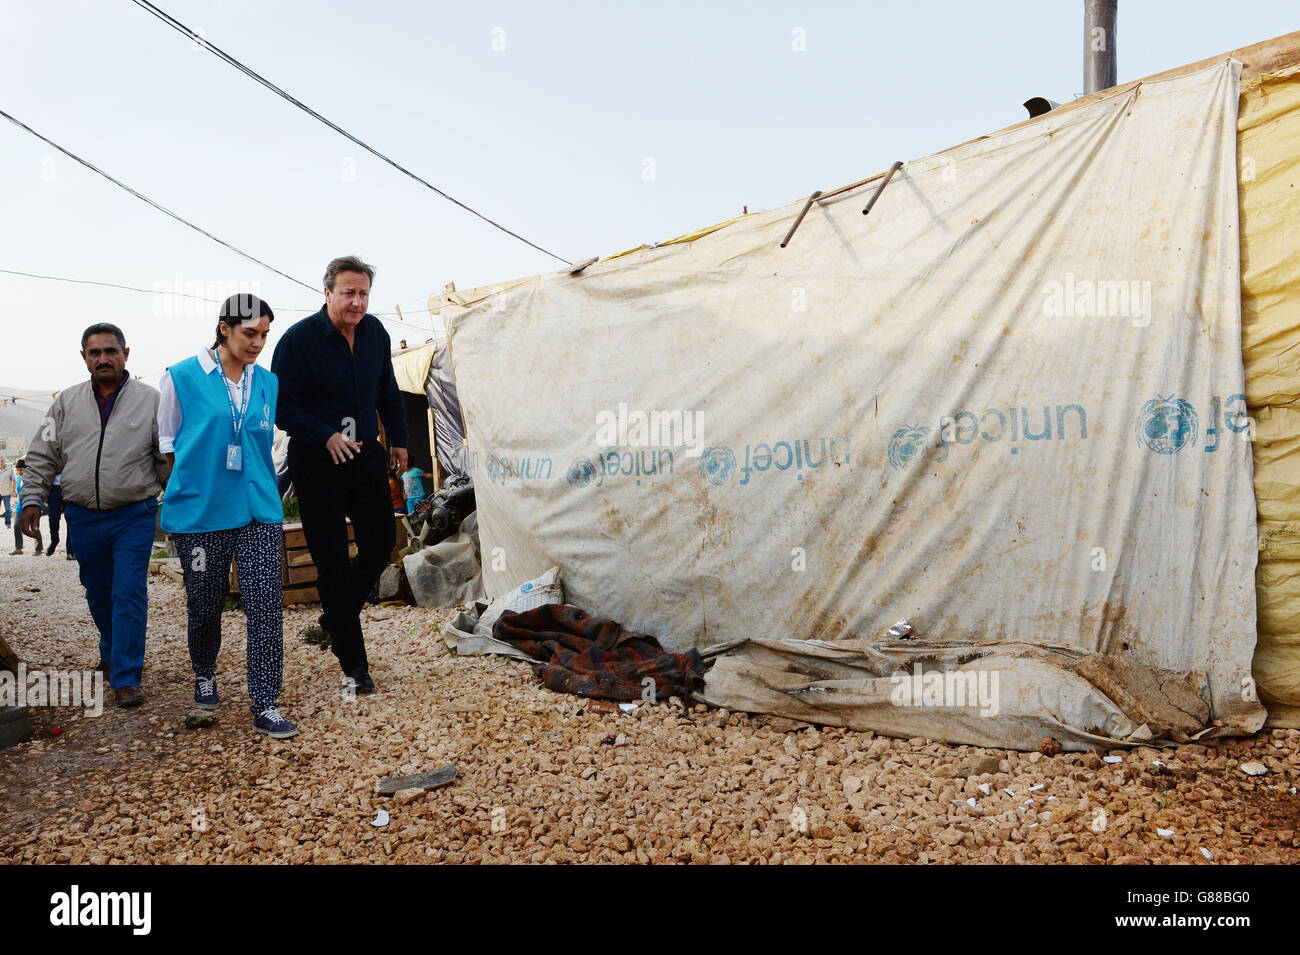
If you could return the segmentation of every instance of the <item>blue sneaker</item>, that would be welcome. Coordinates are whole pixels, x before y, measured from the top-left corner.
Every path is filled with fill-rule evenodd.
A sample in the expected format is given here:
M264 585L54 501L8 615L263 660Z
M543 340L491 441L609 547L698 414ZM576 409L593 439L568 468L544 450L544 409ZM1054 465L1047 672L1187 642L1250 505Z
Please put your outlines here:
M194 703L198 709L209 710L216 710L219 706L219 698L215 688L215 679L199 677L195 681Z
M253 727L256 732L264 734L274 739L283 739L295 736L298 732L296 725L284 718L274 706L262 711L254 716Z

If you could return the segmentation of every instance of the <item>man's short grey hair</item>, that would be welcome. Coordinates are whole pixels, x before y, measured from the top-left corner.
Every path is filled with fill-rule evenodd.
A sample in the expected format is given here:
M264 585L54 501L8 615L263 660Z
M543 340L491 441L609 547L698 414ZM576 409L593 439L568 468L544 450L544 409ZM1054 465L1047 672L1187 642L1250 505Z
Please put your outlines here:
M373 285L376 270L373 266L366 263L360 258L356 256L344 256L332 260L327 266L324 277L324 285L326 289L333 290L337 275L341 272L353 272L364 273Z

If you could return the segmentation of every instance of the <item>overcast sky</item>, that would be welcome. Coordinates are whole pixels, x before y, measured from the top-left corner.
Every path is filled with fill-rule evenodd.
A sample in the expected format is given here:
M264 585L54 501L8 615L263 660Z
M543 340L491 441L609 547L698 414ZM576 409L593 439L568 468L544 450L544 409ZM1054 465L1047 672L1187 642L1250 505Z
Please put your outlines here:
M158 6L343 127L446 192L568 260L604 255L842 184L1020 121L1032 94L1066 102L1082 90L1083 0L1007 2L576 2L351 4L329 0L156 0ZM128 0L4 2L0 6L0 108L161 204L286 274L317 288L329 258L355 252L378 266L371 311L392 312L399 303L410 327L389 326L395 340L423 341L431 333L425 298L451 280L461 289L555 269L560 263L477 220L368 154L184 38ZM320 296L236 255L155 210L0 118L0 268L153 289L179 288L218 298L247 288L263 295L278 313L272 337L322 302ZM47 393L87 377L77 353L81 329L96 320L117 323L129 337L131 371L155 383L163 368L210 343L217 306L213 303L0 274L0 387ZM1118 16L1119 80L1128 81L1300 28L1296 1L1224 5L1213 0L1123 0Z

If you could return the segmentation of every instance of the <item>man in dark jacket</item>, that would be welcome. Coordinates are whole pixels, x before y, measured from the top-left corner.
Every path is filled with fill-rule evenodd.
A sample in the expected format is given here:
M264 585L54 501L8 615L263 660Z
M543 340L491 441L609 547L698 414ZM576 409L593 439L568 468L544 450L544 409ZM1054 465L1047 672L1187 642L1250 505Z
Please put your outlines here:
M403 402L393 373L390 337L378 319L366 312L375 269L353 255L330 261L324 277L326 304L319 312L298 322L282 336L273 354L272 369L280 381L276 424L289 435L288 465L298 499L304 534L318 573L318 589L324 611L322 621L345 676L345 688L360 694L373 691L359 615L395 544L395 529L387 474L407 471L407 435ZM358 554L349 560L347 522L350 518ZM381 418L391 449L386 453L377 441Z

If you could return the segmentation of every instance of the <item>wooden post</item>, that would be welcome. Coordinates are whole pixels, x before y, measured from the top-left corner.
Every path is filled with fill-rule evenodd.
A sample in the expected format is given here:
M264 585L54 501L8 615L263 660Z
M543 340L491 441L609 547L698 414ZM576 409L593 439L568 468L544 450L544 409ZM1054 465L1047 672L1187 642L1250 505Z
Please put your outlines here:
M17 674L19 659L17 655L9 646L3 635L0 635L0 669L8 671Z

